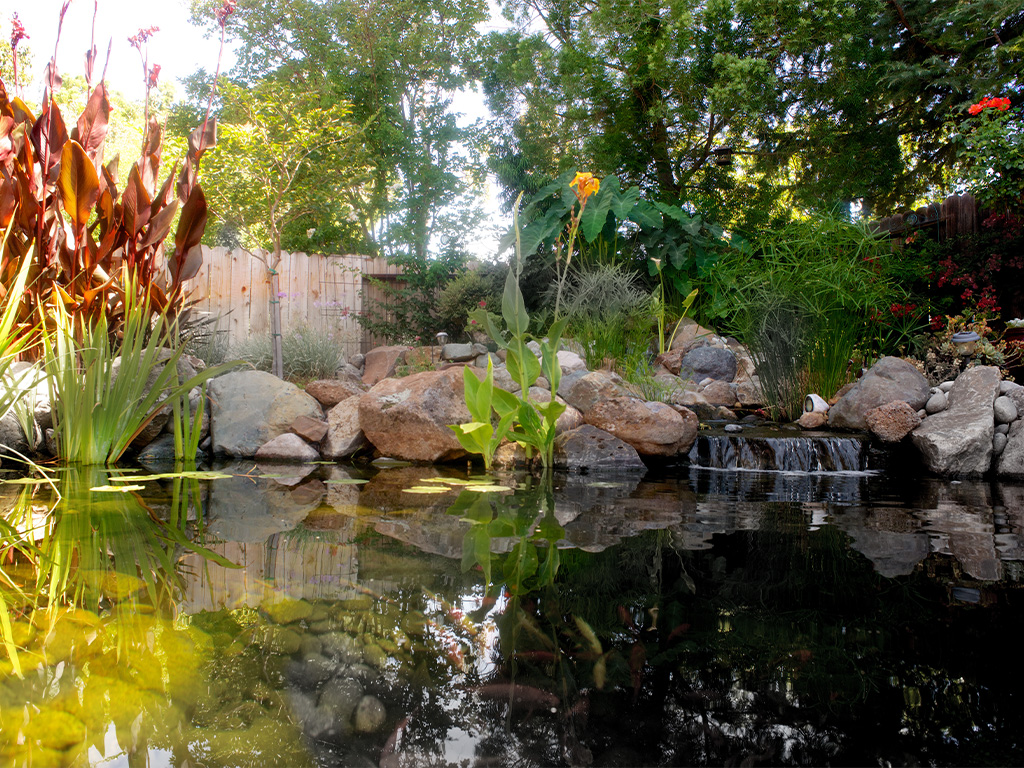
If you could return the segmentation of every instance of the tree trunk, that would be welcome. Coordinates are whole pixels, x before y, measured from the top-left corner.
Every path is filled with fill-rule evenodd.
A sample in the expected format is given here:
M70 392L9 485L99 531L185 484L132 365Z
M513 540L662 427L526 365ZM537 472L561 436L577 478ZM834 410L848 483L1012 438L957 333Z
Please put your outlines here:
M270 310L271 332L272 362L272 373L276 376L283 379L282 326L280 287L278 269L281 258L281 252L279 244L275 244L274 252L272 258L270 268Z

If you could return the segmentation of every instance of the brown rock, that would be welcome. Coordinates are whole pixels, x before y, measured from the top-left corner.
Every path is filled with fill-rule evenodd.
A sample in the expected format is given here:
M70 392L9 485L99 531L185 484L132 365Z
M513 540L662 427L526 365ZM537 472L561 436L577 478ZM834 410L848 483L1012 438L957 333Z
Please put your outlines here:
M883 442L892 443L899 442L922 423L916 410L904 401L894 401L870 410L865 415L865 419L868 429Z
M352 456L368 445L368 440L360 427L359 418L359 409L360 395L355 395L340 402L330 409L327 414L327 432L321 443L321 452L324 458L335 460Z
M396 345L398 346L384 346L375 348L366 353L362 379L365 384L370 387L387 378L394 375L396 367L404 362L406 354L411 348L407 346Z
M292 422L291 427L292 432L311 443L317 443L321 441L328 431L328 426L327 422L304 415L300 415Z
M827 413L823 412L804 412L797 421L801 428L808 430L820 429L827 425L828 421Z
M625 396L626 392L623 379L616 374L607 371L599 370L585 375L577 379L571 379L567 376L568 384L563 379L563 386L559 388L559 394L569 403L585 414L596 404L607 399Z
M655 359L655 364L659 365L674 375L679 375L682 360L687 352L682 348L677 348L658 355Z
M708 384L701 392L706 401L711 405L732 406L737 402L736 389L736 385L725 381L717 380Z
M615 436L634 447L639 454L671 456L686 452L697 438L697 418L687 419L670 405L658 402L648 402L628 397L614 397L597 403L583 414L585 422Z
M325 409L331 407L353 395L359 395L369 389L358 376L343 374L334 379L326 379L309 382L305 388L308 394L314 397Z
M464 403L462 366L440 371L429 371L398 379L383 379L359 399L359 424L368 439L383 455L406 460L435 462L454 460L467 454L448 425L469 422L470 415Z
M923 408L930 395L930 388L926 379L912 364L900 358L888 356L882 358L841 398L827 411L831 428L861 430L866 428L865 415L869 410L897 400L902 400L910 404L915 411Z
M715 331L701 326L691 318L683 318L679 325L671 344L671 350L677 350L688 351L693 348L695 344L708 341L710 337L715 335Z

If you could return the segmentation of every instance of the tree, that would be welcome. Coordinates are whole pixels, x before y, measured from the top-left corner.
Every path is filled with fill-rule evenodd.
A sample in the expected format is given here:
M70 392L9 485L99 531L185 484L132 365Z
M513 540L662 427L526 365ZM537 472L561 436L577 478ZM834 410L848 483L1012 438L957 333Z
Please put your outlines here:
M285 227L308 218L352 214L340 202L357 194L367 171L362 152L360 127L351 121L351 107L340 102L323 106L317 96L268 78L248 87L225 83L221 85L223 103L217 148L209 153L202 175L211 210L219 216L231 215L246 223L243 228L245 243L252 248L270 242L272 253L267 263L271 300L270 306L275 375L283 376L278 273Z
M1016 86L1024 70L1020 35L1024 19L1018 3L1001 0L960 3L953 0L827 0L810 5L797 0L508 0L502 6L521 30L487 36L480 72L494 119L492 164L511 199L521 188L532 192L558 173L575 166L638 185L649 195L673 202L687 200L749 226L794 206L828 208L858 200L868 209L884 209L946 182L951 156L941 125L960 104Z
M364 188L350 189L342 201L357 222L365 246L391 256L406 254L422 259L431 251L457 247L473 224L449 215L452 204L467 207L466 193L478 168L470 144L471 132L460 126L451 110L452 95L467 82L466 68L476 36L475 25L487 17L484 0L376 0L366 3L349 0L242 0L232 28L242 46L235 77L246 85L269 77L318 96L322 104L338 102L350 105L353 121L367 127L361 135L367 156L369 177Z

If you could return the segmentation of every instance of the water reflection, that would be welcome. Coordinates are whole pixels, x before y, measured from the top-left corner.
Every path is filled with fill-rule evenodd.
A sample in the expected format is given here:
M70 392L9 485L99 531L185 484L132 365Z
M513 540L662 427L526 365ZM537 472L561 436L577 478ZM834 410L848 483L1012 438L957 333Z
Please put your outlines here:
M1024 487L915 480L884 474L808 475L683 469L653 478L556 476L549 484L514 474L497 478L512 491L467 491L467 475L449 469L402 467L384 470L313 465L299 469L226 465L227 479L143 481L132 493L89 490L126 483L98 470L60 475L60 497L46 486L1 486L4 617L12 655L0 653L0 759L14 765L122 764L137 765L628 765L884 763L1015 763L1024 715L1015 702L1023 680L1014 649L1024 623L1019 605ZM437 493L407 493L412 486L437 487Z

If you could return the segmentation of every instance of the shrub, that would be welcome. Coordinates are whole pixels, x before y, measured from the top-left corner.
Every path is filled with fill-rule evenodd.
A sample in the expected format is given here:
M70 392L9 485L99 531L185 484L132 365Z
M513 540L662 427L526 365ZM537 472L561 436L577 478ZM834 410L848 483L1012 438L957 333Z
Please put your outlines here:
M507 266L483 265L477 269L472 269L456 277L441 290L438 297L435 317L438 329L448 333L451 340L455 341L468 339L467 325L469 313L481 307L499 309Z
M302 327L283 336L282 349L285 378L294 381L306 381L324 378L332 378L341 364L343 356L337 340L329 333L307 327ZM249 338L232 346L230 350L232 356L248 363L257 369L269 372L273 369L270 335Z

